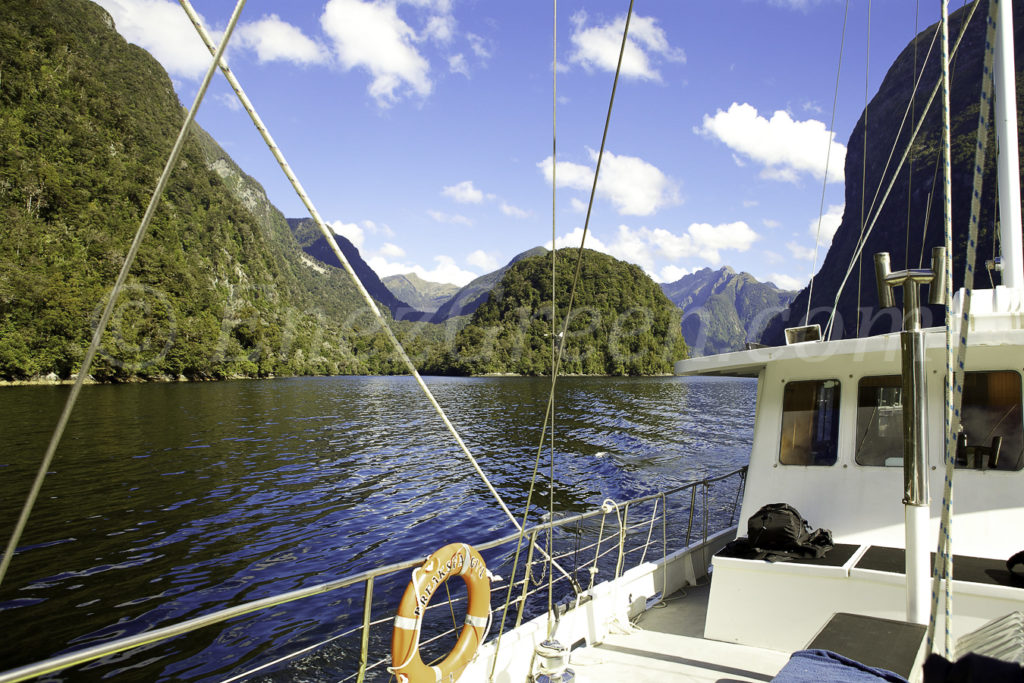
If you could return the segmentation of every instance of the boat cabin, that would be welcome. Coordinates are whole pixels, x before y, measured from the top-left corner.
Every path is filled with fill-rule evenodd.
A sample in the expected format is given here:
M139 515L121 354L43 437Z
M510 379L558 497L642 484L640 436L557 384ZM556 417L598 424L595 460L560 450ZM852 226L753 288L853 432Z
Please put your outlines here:
M754 439L737 534L744 537L748 519L766 504L784 502L796 508L812 527L831 530L836 546L825 559L780 563L716 556L705 637L783 650L803 649L833 613L848 612L898 620L906 619L907 592L904 571L905 525L900 334L826 342L806 341L677 362L675 374L750 377L758 380ZM994 292L976 292L966 367L962 415L963 433L956 461L953 526L955 635L962 635L1007 612L1024 609L1024 588L1015 586L1004 561L1024 548L1024 423L1021 404L1024 382L1024 310L1018 297L1009 305L994 301ZM945 477L943 420L946 355L945 329L925 330L928 479L930 494L928 541L933 552L937 545Z

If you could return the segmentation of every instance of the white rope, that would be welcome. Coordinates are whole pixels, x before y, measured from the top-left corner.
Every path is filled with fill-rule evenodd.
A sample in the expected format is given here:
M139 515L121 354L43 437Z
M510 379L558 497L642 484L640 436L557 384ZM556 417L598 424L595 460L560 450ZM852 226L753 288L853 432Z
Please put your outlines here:
M36 476L0 564L0 585L12 559L60 442L85 380L88 374L117 301L160 200L163 191L184 145L190 125L193 121L215 71L217 62L223 54L246 0L238 0L220 45L210 50L216 56L207 71L194 101L182 125L169 157L152 195L95 331L74 384L71 389Z
M951 309L952 291L951 220L947 220L945 237L947 252L946 267L946 357L947 365L944 390L946 402L945 411L945 478L938 549L933 570L932 594L933 602L927 635L928 651L934 650L934 633L938 617L940 578L945 581L945 622L944 655L948 660L953 655L952 634L952 516L953 482L958 433L960 429L964 376L976 260L984 161L986 156L993 84L994 49L998 0L990 0L986 29L984 64L982 78L968 242L963 284L964 292L955 366L953 360L952 331L953 313ZM943 205L950 202L947 194Z
M218 60L219 66L272 153L309 213L316 223L334 254L350 277L385 334L399 355L406 368L413 377L458 445L501 508L515 526L521 528L518 522L486 475L421 377L401 343L385 320L376 303L363 284L338 245L331 230L325 223L276 143L226 62ZM209 50L213 52L213 42L188 0L178 0Z
M952 294L952 220L951 197L951 149L948 32L948 0L941 0L941 51L942 119L943 198L944 243L946 252L944 271L946 294ZM952 508L952 472L951 453L955 453L955 435L951 446L951 431L954 422L952 388L953 370L951 295L945 302L946 325L945 330L946 354L946 371L944 379L944 394L945 400L944 421L946 446L945 453L946 474L943 501L943 532L940 537L939 554L946 557L935 562L942 562L944 569L951 566L951 548L946 545L946 535L950 532L951 516L945 511ZM944 646L946 656L950 657L951 577L946 577L946 624ZM930 617L928 632L929 647L934 637L934 626Z

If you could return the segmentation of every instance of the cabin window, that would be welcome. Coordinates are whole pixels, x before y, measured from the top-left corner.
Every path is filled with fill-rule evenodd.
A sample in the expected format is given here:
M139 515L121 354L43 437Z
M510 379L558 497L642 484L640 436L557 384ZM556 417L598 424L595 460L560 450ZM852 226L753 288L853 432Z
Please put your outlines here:
M902 381L900 375L884 376L865 377L860 380L858 386L857 421L855 460L857 464L868 466L903 466L903 432Z
M788 382L784 388L780 462L785 465L824 466L836 464L837 454L840 384L838 380L813 380Z
M962 469L1024 470L1024 419L1022 415L1021 375L1013 371L965 373L962 418L962 426L968 448L958 451L956 466ZM861 378L858 388L856 463L868 466L903 466L902 381L899 375ZM1003 437L997 458L991 450L995 436ZM930 419L941 417L941 413L932 412Z
M959 452L956 464L958 468L1017 470L1024 468L1024 421L1022 417L1021 376L1015 371L999 371L995 372L969 372L965 374L962 419L962 424L968 447L965 452ZM993 461L992 454L983 449L991 447L993 437L1003 437L997 460Z

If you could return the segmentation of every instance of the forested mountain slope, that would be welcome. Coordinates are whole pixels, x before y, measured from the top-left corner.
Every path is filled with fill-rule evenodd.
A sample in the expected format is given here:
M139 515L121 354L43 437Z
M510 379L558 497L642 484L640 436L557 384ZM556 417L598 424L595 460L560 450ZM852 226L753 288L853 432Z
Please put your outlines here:
M687 349L680 330L680 312L641 268L596 251L586 250L567 334L561 372L571 374L642 375L671 373L673 361L686 357ZM552 296L550 253L528 257L511 266L486 301L482 303L455 339L454 370L472 374L501 373L540 375L550 373ZM557 255L555 296L557 328L560 332L566 313L577 260L577 249L560 249Z
M0 54L3 58L0 86L0 261L0 379L23 379L52 373L65 378L78 369L104 298L114 281L184 116L168 75L148 53L122 39L107 12L85 0L35 0L28 2L0 2ZM275 374L374 372L391 367L385 354L359 354L360 348L378 344L375 328L350 282L341 273L319 273L307 264L281 215L261 201L240 201L224 182L260 187L211 151L209 138L194 130L168 185L92 372L99 379L256 376Z

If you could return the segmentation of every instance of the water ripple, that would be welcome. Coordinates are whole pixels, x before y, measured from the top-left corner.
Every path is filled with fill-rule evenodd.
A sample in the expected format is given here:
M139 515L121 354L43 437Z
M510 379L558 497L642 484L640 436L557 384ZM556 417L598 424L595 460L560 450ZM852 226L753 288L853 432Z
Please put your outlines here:
M512 528L411 378L316 378L186 385L87 386L0 595L0 618L9 637L0 642L0 668L11 667L73 647L143 630L231 605L429 553L450 540L482 541L507 533ZM609 498L624 500L744 464L750 449L755 384L743 380L568 378L559 381L554 474L555 507L567 513ZM119 674L150 680L216 680L270 651L336 631L362 609L361 593L355 589L225 625L86 667L87 679ZM427 378L429 385L507 505L521 517L539 445L550 381L521 378ZM0 457L6 495L0 499L0 529L11 529L66 394L66 387L25 387L0 390L0 441L11 446ZM550 467L550 446L540 449L539 476L546 482ZM380 601L396 600L403 586L381 585ZM534 495L536 520L548 506L546 490Z

